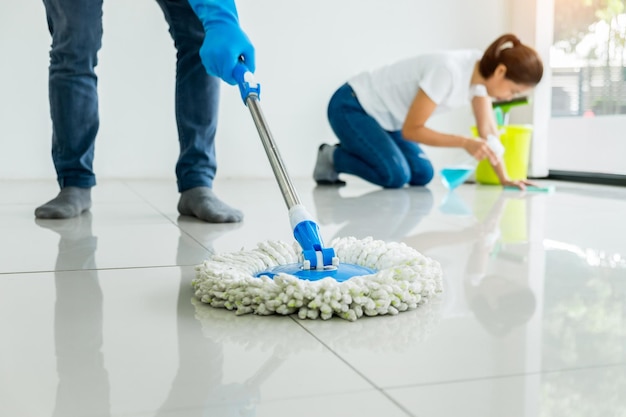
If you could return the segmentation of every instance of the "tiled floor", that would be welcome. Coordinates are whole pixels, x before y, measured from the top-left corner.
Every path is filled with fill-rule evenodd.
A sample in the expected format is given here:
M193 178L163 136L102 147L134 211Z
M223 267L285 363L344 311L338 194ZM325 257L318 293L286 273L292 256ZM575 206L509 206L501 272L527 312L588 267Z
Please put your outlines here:
M212 253L254 248L257 242L273 239L292 240L283 200L273 180L222 180L214 187L221 198L244 211L247 219L240 225L212 225L177 216L175 183L166 181L103 181L95 190L92 212L68 221L35 221L32 209L57 193L54 182L0 181L0 417L290 416L567 417L626 417L626 189L555 182L556 193L523 194L487 186L465 185L450 195L437 183L425 189L382 190L354 180L345 188L315 188L311 181L294 181L304 204L318 220L326 242L337 236L373 237L389 241L402 241L443 264L445 291L438 301L397 316L366 318L356 321L303 321L290 317L241 316L203 305L194 299L190 285L195 266Z

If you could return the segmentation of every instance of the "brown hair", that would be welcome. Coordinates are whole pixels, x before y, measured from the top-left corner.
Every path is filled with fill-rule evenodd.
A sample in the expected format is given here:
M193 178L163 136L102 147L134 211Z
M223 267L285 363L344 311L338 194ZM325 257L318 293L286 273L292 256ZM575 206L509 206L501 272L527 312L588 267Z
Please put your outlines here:
M499 64L503 64L507 69L505 77L506 78L516 83L529 86L536 86L540 81L543 74L543 65L541 59L535 50L521 43L517 36L510 34L505 34L496 39L487 49L483 55L479 63L479 71L484 78L489 78L495 71Z

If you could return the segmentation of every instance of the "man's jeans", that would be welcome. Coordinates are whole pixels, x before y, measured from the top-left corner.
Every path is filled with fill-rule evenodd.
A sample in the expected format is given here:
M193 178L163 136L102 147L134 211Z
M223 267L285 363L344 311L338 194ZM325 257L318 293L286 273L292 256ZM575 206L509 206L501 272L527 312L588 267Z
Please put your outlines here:
M377 185L387 188L400 188L406 184L415 185L424 185L431 181L433 174L433 169L432 165L417 143L406 140L402 137L401 132L390 132L383 129L376 120L367 114L360 104L353 90L347 83L335 92L329 103L328 110L328 118L331 126L340 141L340 146L334 151L334 165L337 172L355 175Z
M49 101L53 128L52 141L52 155L60 188L71 186L86 188L94 186L96 182L93 170L94 144L99 125L97 79L94 69L97 64L97 54L101 46L102 30L102 0L44 0L49 28L52 38L49 72ZM179 192L198 186L212 186L216 168L214 141L217 123L220 80L208 75L201 62L198 52L204 39L204 30L199 20L186 0L156 0L162 9L177 50L176 81L176 117L180 147L180 153L176 168ZM149 120L137 120L138 124Z

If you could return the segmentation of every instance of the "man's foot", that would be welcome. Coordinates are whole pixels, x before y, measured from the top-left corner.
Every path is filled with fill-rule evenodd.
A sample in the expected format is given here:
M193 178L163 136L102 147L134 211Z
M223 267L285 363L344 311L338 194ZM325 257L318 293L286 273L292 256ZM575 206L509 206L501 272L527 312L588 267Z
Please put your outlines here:
M242 212L229 206L220 200L209 187L196 187L182 192L178 205L178 210L181 215L193 216L210 223L229 223L240 222L244 219Z
M341 186L346 184L345 182L339 179L338 174L334 167L333 156L336 146L332 146L327 144L323 144L319 146L316 164L314 170L313 177L318 185L339 185Z
M91 188L65 187L59 193L57 197L41 206L35 209L35 214L36 218L43 219L65 219L75 217L79 215L85 211L90 209L91 205Z

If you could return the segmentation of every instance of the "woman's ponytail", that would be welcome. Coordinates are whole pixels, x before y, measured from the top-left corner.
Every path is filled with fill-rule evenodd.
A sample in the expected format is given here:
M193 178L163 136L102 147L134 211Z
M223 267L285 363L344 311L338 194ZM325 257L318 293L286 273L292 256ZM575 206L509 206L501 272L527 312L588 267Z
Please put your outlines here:
M538 84L542 77L543 73L543 65L539 56L535 50L523 44L518 37L513 34L504 34L495 40L485 51L479 63L479 71L484 78L489 78L500 64L504 65L507 70L505 77L516 83L531 86Z

